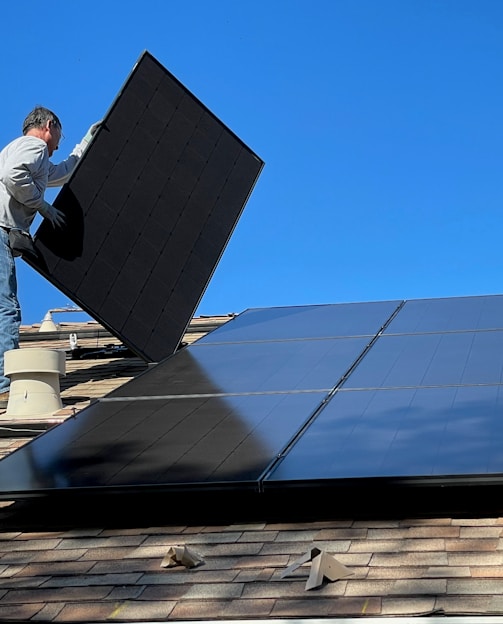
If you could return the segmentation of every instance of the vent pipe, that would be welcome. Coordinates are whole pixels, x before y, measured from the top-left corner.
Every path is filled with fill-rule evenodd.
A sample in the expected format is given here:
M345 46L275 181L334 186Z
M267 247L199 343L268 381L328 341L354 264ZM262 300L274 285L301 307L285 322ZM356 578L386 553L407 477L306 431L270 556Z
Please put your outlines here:
M38 332L54 332L58 331L58 327L54 321L52 315L51 311L48 311L45 315Z
M59 377L66 375L66 355L64 351L36 348L23 348L6 351L4 358L5 375L10 377L11 382L7 409L3 418L37 418L50 417L57 411L63 407L60 395Z
M53 313L58 313L83 312L82 308L74 307L64 307L62 308L54 308L47 311L39 329L39 332L55 332L59 331L59 326L54 322L53 317Z

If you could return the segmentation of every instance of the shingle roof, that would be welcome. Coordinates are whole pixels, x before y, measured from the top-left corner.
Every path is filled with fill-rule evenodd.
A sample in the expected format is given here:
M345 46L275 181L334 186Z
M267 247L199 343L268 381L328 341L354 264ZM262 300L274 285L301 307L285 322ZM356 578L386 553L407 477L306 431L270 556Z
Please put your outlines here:
M369 501L370 519L317 519L301 522L237 521L225 525L159 522L159 517L170 518L169 500L159 499L155 525L148 526L151 516L137 523L138 513L119 521L90 523L64 510L44 507L44 501L5 503L0 505L0 621L13 620L62 622L145 621L218 619L301 618L485 614L503 615L503 519L498 517L380 519L379 501ZM60 381L64 408L53 416L58 422L142 372L147 365L137 358L106 358L97 360L67 360L67 375ZM78 332L80 346L101 348L117 342L96 324L64 324L59 333L40 335L37 326L23 328L22 349L37 346L68 349L68 333ZM332 555L352 572L351 576L306 592L305 585L311 564L306 564L284 579L281 573L314 545ZM187 545L202 556L205 562L196 568L160 567L163 559L172 545ZM224 316L207 319L194 319L183 341L189 342L230 317ZM4 419L0 450L4 455L31 438L14 436Z

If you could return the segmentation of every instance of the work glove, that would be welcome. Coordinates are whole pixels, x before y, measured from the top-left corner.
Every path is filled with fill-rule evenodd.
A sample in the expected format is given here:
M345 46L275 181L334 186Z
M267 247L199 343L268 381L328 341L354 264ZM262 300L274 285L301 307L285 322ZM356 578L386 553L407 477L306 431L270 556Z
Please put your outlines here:
M101 120L91 125L86 134L80 143L76 145L71 154L71 155L76 156L80 158L85 150L89 144L92 138L102 123L102 120Z
M102 124L102 120L101 120L91 125L86 134L84 137L83 141L87 144L91 141L91 139Z
M55 207L47 202L44 202L43 206L39 211L41 215L45 218L49 220L53 227L61 227L65 225L65 217L63 213Z

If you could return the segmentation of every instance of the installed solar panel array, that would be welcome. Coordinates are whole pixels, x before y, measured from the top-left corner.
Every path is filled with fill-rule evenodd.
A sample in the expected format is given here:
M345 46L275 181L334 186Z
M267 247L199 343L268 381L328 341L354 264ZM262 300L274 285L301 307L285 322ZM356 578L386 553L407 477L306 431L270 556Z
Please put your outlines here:
M503 453L500 443L503 426L503 296L361 303L248 310L194 344L177 353L61 425L43 435L0 462L0 489L2 498L66 492L148 491L183 492L271 492L289 489L302 494L310 489L368 482L413 485L427 480L435 484L503 482Z
M503 454L500 441L503 430L503 296L408 301L401 309L334 397L271 476L272 480L282 481L300 478L308 480L372 477L408 478L456 476L460 479L503 473Z

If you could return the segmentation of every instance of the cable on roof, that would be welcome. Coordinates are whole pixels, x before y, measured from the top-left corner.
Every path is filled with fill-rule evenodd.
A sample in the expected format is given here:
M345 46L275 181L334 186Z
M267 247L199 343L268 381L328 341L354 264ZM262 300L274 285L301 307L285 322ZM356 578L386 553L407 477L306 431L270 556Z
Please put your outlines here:
M41 433L41 429L27 429L13 428L4 426L0 426L0 430L1 430L24 433L37 433L35 434Z

